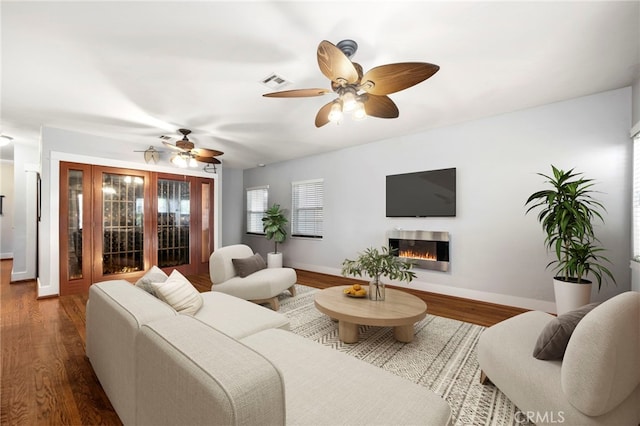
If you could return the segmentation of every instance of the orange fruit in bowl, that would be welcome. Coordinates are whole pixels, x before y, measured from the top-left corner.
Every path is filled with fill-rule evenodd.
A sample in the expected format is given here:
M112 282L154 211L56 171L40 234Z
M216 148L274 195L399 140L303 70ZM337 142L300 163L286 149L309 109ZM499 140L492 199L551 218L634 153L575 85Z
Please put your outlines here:
M356 284L351 287L356 291L357 291L361 290L361 286L358 284Z

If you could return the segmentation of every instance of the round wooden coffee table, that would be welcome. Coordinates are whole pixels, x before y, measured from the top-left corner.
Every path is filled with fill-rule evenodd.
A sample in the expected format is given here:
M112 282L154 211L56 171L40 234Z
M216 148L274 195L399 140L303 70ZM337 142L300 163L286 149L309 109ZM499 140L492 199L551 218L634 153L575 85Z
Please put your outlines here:
M358 325L364 325L390 327L394 327L394 337L401 342L412 342L414 333L413 324L425 318L427 310L427 305L417 297L402 291L387 288L385 301L372 301L367 298L355 298L346 296L343 291L347 286L335 286L319 291L315 296L315 306L321 312L338 321L339 339L345 343L354 343L358 341Z

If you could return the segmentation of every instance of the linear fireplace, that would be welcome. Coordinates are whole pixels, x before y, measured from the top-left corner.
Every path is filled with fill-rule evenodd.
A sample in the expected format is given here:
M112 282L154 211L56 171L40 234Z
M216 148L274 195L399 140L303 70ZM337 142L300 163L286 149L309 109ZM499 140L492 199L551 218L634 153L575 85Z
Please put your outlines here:
M445 232L394 230L387 232L388 241L390 250L397 250L396 255L402 259L409 261L419 268L442 271L444 272L449 270L449 233Z

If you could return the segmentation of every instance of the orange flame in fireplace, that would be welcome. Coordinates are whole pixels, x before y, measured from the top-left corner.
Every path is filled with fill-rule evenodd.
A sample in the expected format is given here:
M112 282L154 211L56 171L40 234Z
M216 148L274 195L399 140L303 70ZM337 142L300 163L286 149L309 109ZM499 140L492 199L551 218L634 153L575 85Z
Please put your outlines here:
M398 255L401 257L424 260L435 261L437 260L437 256L429 252L417 251L409 249L404 249L399 251Z

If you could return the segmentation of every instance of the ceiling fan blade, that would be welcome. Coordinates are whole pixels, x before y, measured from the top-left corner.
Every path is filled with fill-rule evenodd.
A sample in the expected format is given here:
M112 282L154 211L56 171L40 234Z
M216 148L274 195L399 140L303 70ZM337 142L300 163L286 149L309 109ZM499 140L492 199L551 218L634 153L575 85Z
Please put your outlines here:
M423 63L414 62L410 63L401 63L389 64L376 67L364 74L361 81L361 89L374 95L386 95L403 90L419 83L427 79L433 75L439 70L439 66L428 63Z
M223 151L214 150L203 148L195 148L191 150L191 152L198 157L213 157L223 155Z
M399 111L396 105L389 97L384 95L380 96L372 95L367 95L367 99L364 103L365 113L369 116L381 118L397 118L399 115Z
M185 152L185 150L170 143L165 141L162 141L163 144L169 148L175 151L180 152Z
M218 159L214 157L202 156L196 155L195 157L196 161L197 161L210 164L221 164L221 161Z
M317 56L318 64L322 73L328 78L333 81L339 82L343 79L345 83L352 84L357 83L358 79L358 71L349 58L337 47L328 41L324 40L318 45Z
M319 128L325 125L329 122L329 114L331 111L331 107L334 103L334 101L332 101L323 106L318 112L315 119L315 126Z
M265 97L279 97L283 98L300 97L310 97L321 96L331 92L330 90L318 88L314 88L310 89L299 89L283 91L268 93L262 95Z

